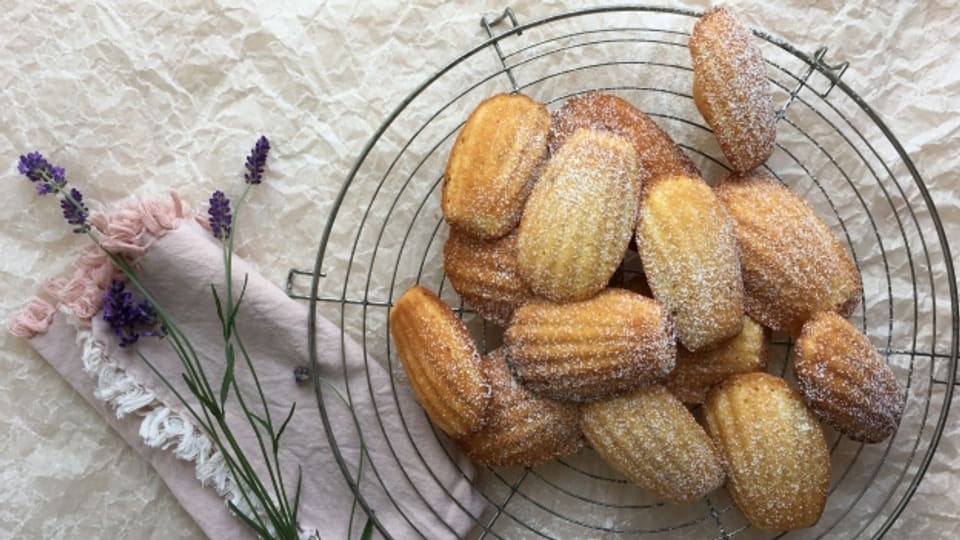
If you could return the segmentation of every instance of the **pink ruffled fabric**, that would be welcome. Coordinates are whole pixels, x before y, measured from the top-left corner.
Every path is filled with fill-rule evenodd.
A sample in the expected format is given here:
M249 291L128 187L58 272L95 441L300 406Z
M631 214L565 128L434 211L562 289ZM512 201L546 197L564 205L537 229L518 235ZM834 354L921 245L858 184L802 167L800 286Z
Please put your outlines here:
M177 227L184 218L188 208L175 193L171 193L171 201L152 199L140 201L133 201L122 206L113 214L108 217L103 215L94 216L91 221L95 228L101 231L101 242L105 248L115 254L135 259L146 252L153 241Z
M25 306L17 318L14 319L9 326L9 330L12 335L25 338L31 338L46 332L50 325L56 312L56 308L46 301L40 298L34 298L30 303Z
M34 298L8 325L9 332L21 337L33 337L46 332L52 319L52 315L60 305L65 306L82 322L87 323L101 309L104 295L113 279L119 272L108 256L97 245L89 245L79 254L73 276L50 280L45 283L44 291L55 300L53 304L41 298ZM131 201L123 204L111 215L95 214L90 220L103 247L135 264L157 239L178 227L188 216L190 209L177 194L171 192L169 199L152 199Z

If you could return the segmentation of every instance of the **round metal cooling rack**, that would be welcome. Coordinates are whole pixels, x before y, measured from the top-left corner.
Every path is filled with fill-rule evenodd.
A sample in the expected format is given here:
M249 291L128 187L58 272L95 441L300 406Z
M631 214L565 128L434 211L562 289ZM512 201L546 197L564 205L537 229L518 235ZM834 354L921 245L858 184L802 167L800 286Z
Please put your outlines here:
M394 448L420 445L405 427L422 409L401 407L395 392L407 383L389 339L387 312L397 297L416 282L436 291L458 312L485 350L498 345L498 332L465 307L442 276L442 247L447 231L439 210L439 189L447 153L466 116L482 99L498 92L523 92L555 109L565 98L593 90L617 94L651 115L694 159L710 182L726 173L722 155L691 101L691 67L686 42L698 12L676 9L619 6L568 12L521 25L511 10L481 22L489 37L426 80L401 103L372 137L347 178L321 238L314 272L292 273L313 276L310 292L311 315L321 313L342 328L342 344L355 339L369 362L379 362L390 376L388 392L369 377L346 386L345 400L352 404L358 399L399 407L399 421L351 423L363 444L382 438L390 452L365 462L360 483L341 443L350 435L331 420L337 397L324 385L316 385L319 408L334 455L363 508L383 535L391 537L370 501L393 508L411 528L425 534L396 493L424 498L423 478L416 486L404 470L398 478L410 485L387 484L386 471L401 468ZM864 298L852 321L861 326L894 369L907 393L907 408L897 435L880 445L860 445L827 430L832 456L831 492L824 515L815 527L785 535L790 538L881 537L890 529L911 498L935 454L956 384L958 345L958 305L954 271L944 232L924 182L899 142L868 105L841 80L847 66L827 64L825 48L810 56L770 34L754 31L767 62L778 111L778 145L766 168L789 187L805 197L850 248L864 281ZM571 457L529 469L481 469L472 481L487 507L475 514L436 480L427 488L445 496L448 508L431 509L439 522L458 512L473 522L472 538L612 538L675 534L684 538L767 538L784 536L751 529L722 490L692 505L664 506L624 480L587 449ZM791 340L775 336L771 370L784 376ZM453 467L472 478L444 434L433 431ZM311 331L310 349L316 374L318 346ZM440 466L416 452L426 470ZM340 380L331 383L345 385L348 369L344 363Z

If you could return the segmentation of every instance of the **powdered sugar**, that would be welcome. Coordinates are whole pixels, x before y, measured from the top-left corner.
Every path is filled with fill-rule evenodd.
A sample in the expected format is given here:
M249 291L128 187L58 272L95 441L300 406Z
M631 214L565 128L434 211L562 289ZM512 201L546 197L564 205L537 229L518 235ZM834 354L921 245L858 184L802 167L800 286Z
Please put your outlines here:
M636 153L627 141L602 132L581 129L552 157L529 199L520 223L517 244L519 265L522 276L537 294L556 301L581 300L594 295L604 287L623 258L636 219L637 175Z
M825 505L829 480L829 455L823 433L817 420L807 408L801 397L780 378L763 372L732 376L712 391L705 405L705 424L708 432L719 447L729 479L727 486L738 507L755 527L766 529L787 530L808 527L817 522Z
M590 404L584 407L584 432L592 447L609 463L634 482L668 502L679 503L698 499L722 485L725 476L717 453L710 439L688 410L663 386L658 385L609 400Z
M682 347L678 347L677 364L666 383L667 387L685 403L698 404L703 403L709 390L730 376L736 374L762 370L766 367L768 360L768 331L751 319L745 316L743 329L740 334L720 344L716 348L699 352L691 352Z
M647 179L666 175L681 174L700 176L697 168L676 144L645 114L625 100L609 94L591 93L568 99L554 115L550 133L550 149L554 154L577 129L584 128L610 132L628 140L637 152L641 185Z
M590 300L568 304L556 304L542 301L530 303L516 311L511 326L506 330L505 339L514 372L527 387L540 394L556 399L582 401L606 398L663 380L674 367L676 354L675 336L673 324L660 303L622 289L610 289Z
M483 426L490 397L489 386L481 371L480 358L472 339L463 324L439 298L422 287L417 286L410 289L400 298L390 312L390 328L402 363L418 401L435 423L451 436L458 437L478 430Z
M743 317L743 291L738 254L731 221L710 188L701 179L682 176L661 177L645 186L637 229L637 243L646 276L655 297L666 306L674 318L681 343L690 350L706 349L741 332Z
M770 85L767 79L763 57L751 34L730 11L723 7L718 7L705 14L695 25L689 43L694 71L694 96L696 105L712 129L725 155L736 171L747 171L763 163L772 153L776 136L775 121Z
M516 382L507 366L505 349L500 348L483 357L482 362L484 374L490 384L492 398L487 415L487 422L482 430L457 442L474 461L497 466L530 466L576 452L582 445L579 411L577 405L550 400L537 396Z
M801 391L813 410L827 423L854 440L869 442L879 442L889 437L897 429L903 409L905 396L892 371L882 360L868 339L847 321L835 313L823 312L807 323L794 349L794 373Z
M543 105L521 94L510 95L500 94L484 101L476 108L461 131L450 155L444 179L442 202L443 213L450 224L478 237L491 239L503 236L516 226L541 165L547 154L547 139L551 116Z
M836 311L848 316L859 301L861 292L860 279L852 260L826 224L816 215L808 203L759 170L743 175L734 175L721 181L714 190L733 220L735 233L740 252L747 314L767 326L797 337L804 322L820 311Z
M516 244L517 236L515 232L496 240L483 240L452 228L444 247L444 270L451 284L460 296L486 319L501 326L507 325L514 310L533 298L533 293L520 275L517 261Z

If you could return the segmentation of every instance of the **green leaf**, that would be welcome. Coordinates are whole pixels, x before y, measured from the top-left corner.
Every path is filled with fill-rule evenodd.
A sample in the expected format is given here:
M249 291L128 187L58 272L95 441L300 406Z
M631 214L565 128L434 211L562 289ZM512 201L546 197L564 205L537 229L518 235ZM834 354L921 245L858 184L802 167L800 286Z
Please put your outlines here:
M214 301L217 313L218 319L221 323L222 330L225 338L226 339L228 335L223 312L222 303L216 288L212 283L210 287Z
M221 410L219 406L207 396L199 390L198 386L194 380L183 372L181 375L192 394L196 396L202 407L207 410L216 418L221 418Z
M229 387L234 379L235 357L234 349L232 343L227 342L225 348L226 362L226 366L220 390L220 404L223 406L228 395Z
M228 328L233 328L235 323L235 319L239 311L241 305L244 298L246 289L248 284L248 274L244 274L244 278L240 293L235 304L234 304L232 313L230 315L228 323Z
M293 521L296 522L298 514L302 483L302 468L300 464L298 464L298 468L297 481L294 499L292 509L293 517Z
M180 373L184 381L191 393L198 397L202 403L202 396L198 390L197 384L193 378L189 376L185 373Z
M287 416L281 425L276 435L273 439L273 451L275 454L278 452L279 442L282 435L284 431L291 419L295 411L296 407L296 402L294 402L291 407Z
M372 538L373 528L373 521L368 517L360 538L363 540L369 540Z
M249 412L249 416L255 420L262 425L266 432L272 434L272 428L268 422L261 417L256 414L252 412ZM252 424L251 425L253 428L257 427Z

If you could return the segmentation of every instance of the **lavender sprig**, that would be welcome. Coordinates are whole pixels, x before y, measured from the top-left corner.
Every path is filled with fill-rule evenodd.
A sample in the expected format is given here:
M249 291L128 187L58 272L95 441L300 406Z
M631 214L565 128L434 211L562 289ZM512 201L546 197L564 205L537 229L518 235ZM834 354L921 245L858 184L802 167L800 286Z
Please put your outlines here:
M269 141L265 136L261 136L257 141L247 158L245 164L247 172L244 176L245 180L248 184L261 184L267 157L270 147Z
M222 191L218 190L214 192L209 200L210 207L208 211L208 220L213 236L220 239L230 236L232 220L230 205L230 201Z
M299 468L293 495L289 496L280 466L279 451L282 434L294 415L296 404L292 405L282 421L275 422L252 361L235 326L236 318L248 283L245 277L238 296L234 299L232 274L233 240L232 230L246 196L252 186L261 183L270 146L267 138L261 136L246 159L245 190L233 205L223 192L215 191L210 199L209 222L213 235L222 241L226 282L224 296L211 286L223 333L225 361L225 371L217 393L209 380L200 357L186 336L153 295L139 280L128 262L105 248L87 222L89 212L78 189L67 189L64 169L51 164L37 151L20 157L17 170L37 185L36 190L41 196L52 192L61 197L60 205L64 217L76 232L84 232L105 251L134 287L145 299L137 302L123 281L113 281L104 297L103 317L124 348L133 345L142 337L166 335L182 364L184 382L200 404L199 410L193 408L172 383L164 377L143 354L136 352L181 402L208 435L222 455L248 509L244 511L229 501L228 507L261 538L299 539L298 519L301 479ZM234 396L249 427L256 437L267 475L256 469L237 441L227 420L227 401ZM256 386L259 404L251 410L233 375L239 359L246 365ZM363 538L371 530L369 519ZM308 378L308 372L299 374L299 379Z
M89 211L82 201L82 195L76 188L66 192L66 180L64 168L53 165L46 160L39 152L35 151L20 156L17 169L32 182L36 183L36 191L40 196L52 193L61 195L60 205L63 216L68 223L77 226L73 229L73 233L85 233L90 230L90 226L87 222Z

